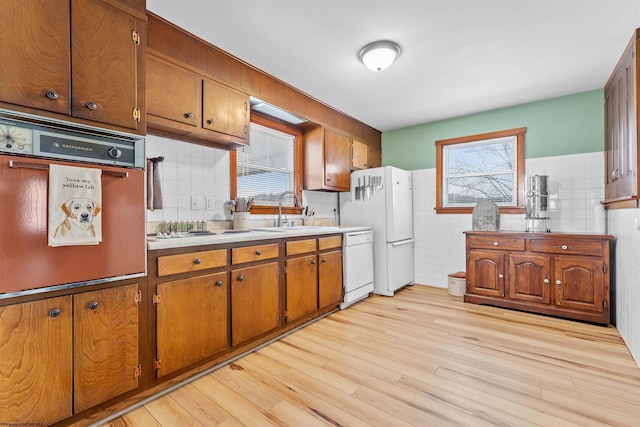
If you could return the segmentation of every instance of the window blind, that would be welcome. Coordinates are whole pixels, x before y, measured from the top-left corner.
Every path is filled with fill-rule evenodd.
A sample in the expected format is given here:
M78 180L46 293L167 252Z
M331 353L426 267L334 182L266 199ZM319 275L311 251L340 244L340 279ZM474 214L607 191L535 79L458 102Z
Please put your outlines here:
M254 197L257 205L278 205L278 195L284 191L294 191L294 148L295 136L254 123L250 124L250 145L236 149L237 187L237 197ZM283 206L293 206L293 199L288 197L283 200Z

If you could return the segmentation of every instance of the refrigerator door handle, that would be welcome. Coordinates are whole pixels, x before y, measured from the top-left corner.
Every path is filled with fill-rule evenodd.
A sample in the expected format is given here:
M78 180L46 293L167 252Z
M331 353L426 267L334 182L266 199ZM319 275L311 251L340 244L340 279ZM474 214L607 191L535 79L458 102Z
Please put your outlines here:
M414 239L409 239L403 241L391 243L391 245L395 247L397 246L401 246L409 244L414 242Z

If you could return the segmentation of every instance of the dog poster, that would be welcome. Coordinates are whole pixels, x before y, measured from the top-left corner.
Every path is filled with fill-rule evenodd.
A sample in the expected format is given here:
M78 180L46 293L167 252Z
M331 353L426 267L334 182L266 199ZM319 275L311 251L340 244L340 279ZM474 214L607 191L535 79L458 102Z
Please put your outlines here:
M51 164L49 174L48 221L48 245L53 247L79 245L98 245L102 240L102 200L101 169L57 165Z

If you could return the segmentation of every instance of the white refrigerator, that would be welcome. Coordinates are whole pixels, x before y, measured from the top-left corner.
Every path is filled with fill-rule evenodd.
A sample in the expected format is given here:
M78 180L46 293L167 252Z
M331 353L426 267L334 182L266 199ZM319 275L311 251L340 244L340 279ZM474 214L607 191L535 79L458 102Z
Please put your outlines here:
M414 257L412 183L411 172L388 166L351 172L350 193L340 193L340 225L367 225L373 227L374 287L373 292L382 295L393 296L395 291L404 286L414 283Z

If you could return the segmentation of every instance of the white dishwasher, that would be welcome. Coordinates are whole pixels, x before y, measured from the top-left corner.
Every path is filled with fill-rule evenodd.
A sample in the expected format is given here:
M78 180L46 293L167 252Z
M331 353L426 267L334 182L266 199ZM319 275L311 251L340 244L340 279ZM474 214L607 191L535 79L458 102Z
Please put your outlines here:
M344 286L345 292L343 301L339 307L343 309L356 302L368 297L370 293L374 291L373 241L373 234L372 230L350 232L344 233L343 244L343 268Z

